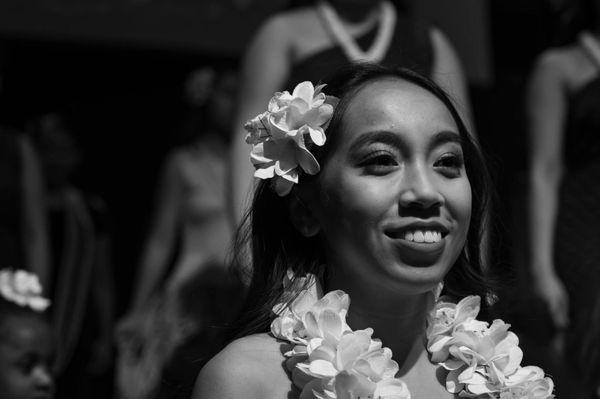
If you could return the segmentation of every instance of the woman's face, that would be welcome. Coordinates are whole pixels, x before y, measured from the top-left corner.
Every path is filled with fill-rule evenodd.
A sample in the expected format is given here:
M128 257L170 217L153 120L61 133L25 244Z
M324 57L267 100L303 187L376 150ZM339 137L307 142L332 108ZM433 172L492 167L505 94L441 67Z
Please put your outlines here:
M471 216L471 187L466 174L457 126L445 105L431 93L413 84L397 79L390 78L369 83L358 92L347 108L337 141L337 145L320 174L317 198L312 205L330 256L328 261L337 277L347 281L390 289L408 294L425 292L440 282L456 260L464 245Z
M0 390L2 398L11 399L52 399L54 390L54 381L50 370L53 348L49 326L44 322L34 317L10 317L3 321L0 343Z

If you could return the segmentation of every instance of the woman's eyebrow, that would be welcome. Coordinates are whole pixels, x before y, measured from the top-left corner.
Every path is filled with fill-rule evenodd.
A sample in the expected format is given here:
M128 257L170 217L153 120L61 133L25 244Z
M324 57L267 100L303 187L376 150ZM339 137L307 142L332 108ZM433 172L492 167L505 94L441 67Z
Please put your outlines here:
M454 131L449 130L445 130L435 134L430 141L429 148L432 149L446 143L455 143L462 146L463 141L462 137L458 133Z
M394 146L402 150L406 149L406 144L399 135L386 130L379 130L377 131L372 131L361 134L351 145L350 152L353 152L364 146L366 146L375 143L384 143L389 145Z

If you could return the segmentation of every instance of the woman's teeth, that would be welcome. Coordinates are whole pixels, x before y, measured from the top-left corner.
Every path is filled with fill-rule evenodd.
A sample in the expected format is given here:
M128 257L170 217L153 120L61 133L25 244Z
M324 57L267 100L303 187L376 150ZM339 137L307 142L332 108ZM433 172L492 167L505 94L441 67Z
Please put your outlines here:
M420 243L436 243L441 241L442 237L441 232L437 231L427 231L415 230L417 231L406 232L404 236L404 240L409 241Z

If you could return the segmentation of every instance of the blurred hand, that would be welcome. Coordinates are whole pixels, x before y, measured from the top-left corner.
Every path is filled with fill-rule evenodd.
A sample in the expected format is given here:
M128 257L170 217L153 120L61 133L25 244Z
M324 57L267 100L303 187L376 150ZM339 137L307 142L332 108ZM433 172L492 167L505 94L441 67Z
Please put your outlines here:
M143 315L139 312L131 312L122 317L117 323L116 327L115 336L116 341L119 347L129 347L129 348L137 346L141 339L141 335L140 331L142 327L143 319Z
M569 317L568 313L569 309L569 300L567 292L563 283L557 275L554 272L534 277L534 284L536 292L548 307L549 312L554 324L557 329L565 329L569 324Z

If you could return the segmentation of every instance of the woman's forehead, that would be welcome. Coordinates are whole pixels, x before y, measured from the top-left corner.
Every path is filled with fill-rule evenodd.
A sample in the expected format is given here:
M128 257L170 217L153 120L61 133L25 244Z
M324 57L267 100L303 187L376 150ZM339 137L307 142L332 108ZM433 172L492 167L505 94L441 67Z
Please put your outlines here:
M344 131L348 134L358 134L371 130L384 130L404 132L418 131L422 133L427 132L434 134L444 131L458 131L456 124L450 112L444 103L431 92L413 83L394 78L389 78L371 82L362 87L349 102L343 118Z

